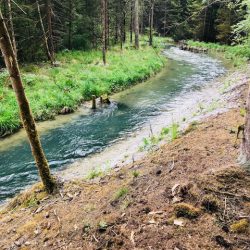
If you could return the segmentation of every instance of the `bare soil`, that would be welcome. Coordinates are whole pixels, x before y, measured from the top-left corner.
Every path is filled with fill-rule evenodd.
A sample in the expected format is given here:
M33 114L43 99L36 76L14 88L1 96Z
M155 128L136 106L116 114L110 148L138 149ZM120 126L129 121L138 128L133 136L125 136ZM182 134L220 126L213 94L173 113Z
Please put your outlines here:
M228 112L207 118L171 143L164 145L158 150L148 155L145 159L120 169L116 169L101 178L97 178L91 181L81 180L72 181L64 184L59 194L48 198L39 185L14 199L6 210L0 214L0 249L84 249L88 250L97 249L133 249L192 250L209 249L213 250L226 249L250 249L250 172L237 164L237 159L239 155L240 140L236 140L237 127L244 121L238 109L232 109Z

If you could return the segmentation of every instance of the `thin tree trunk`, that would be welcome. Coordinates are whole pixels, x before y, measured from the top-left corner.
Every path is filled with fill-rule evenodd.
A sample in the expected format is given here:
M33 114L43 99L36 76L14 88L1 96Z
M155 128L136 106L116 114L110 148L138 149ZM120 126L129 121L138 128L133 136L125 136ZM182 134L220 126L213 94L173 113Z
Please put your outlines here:
M46 11L47 19L48 35L48 45L51 57L52 57L53 63L55 62L55 53L53 37L52 19L52 11L51 0L46 0Z
M130 18L130 42L132 45L133 41L133 0L131 0L131 11L130 15L131 13Z
M106 7L106 0L101 0L102 8L102 16L101 14L102 18L102 48L103 60L103 64L106 65L106 55L107 43L106 45L107 40L106 35L107 35L106 30L106 15L105 11Z
M45 46L46 52L48 59L51 63L52 65L54 64L54 60L50 52L49 46L48 44L48 40L44 26L42 18L40 6L38 0L36 0L37 7L39 18L40 24L42 29L43 35Z
M12 43L12 44L16 58L17 56L17 49L14 30L13 20L12 11L11 0L8 0L8 10L9 14L10 30L11 30L10 35Z
M24 90L17 60L11 42L10 37L8 32L1 12L0 13L0 48L4 58L6 66L9 72L13 87L19 107L21 119L28 136L32 152L41 177L43 183L48 193L52 193L56 188L56 183L52 176L50 172L49 166L42 148L41 144L36 127L36 125L27 99Z
M241 148L241 154L239 159L241 164L248 166L250 166L250 87L249 87L247 99L246 114L245 123L243 132L243 136Z
M139 4L138 0L134 0L134 24L135 40L135 48L138 49L139 49Z
M108 50L109 42L109 22L108 7L108 0L105 0L105 34L106 32L105 37L106 35L105 47L106 51Z
M151 4L150 19L150 24L149 39L149 45L152 46L153 46L153 31L154 15L154 0L151 0Z
M72 48L72 30L73 14L73 3L72 1L74 0L69 0L69 19L68 34L68 49L71 50Z

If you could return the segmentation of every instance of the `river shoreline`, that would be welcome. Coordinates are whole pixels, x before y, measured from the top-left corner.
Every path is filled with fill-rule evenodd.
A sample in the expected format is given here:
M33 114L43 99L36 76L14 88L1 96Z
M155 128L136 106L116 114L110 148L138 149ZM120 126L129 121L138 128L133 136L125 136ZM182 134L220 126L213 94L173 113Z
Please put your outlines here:
M151 137L159 137L163 128L169 128L173 122L179 125L179 134L183 134L187 128L192 129L192 125L195 129L196 124L202 123L204 119L222 114L228 110L236 108L240 105L236 100L239 99L240 92L245 86L247 84L246 71L232 69L223 76L209 83L207 87L201 91L197 92L196 94L192 93L184 98L182 104L175 107L169 117L169 111L166 115L162 115L152 120L139 131L137 131L125 139L112 145L101 152L88 157L85 159L81 159L71 164L64 170L58 173L64 180L69 181L76 178L86 178L93 171L99 171L104 173L113 169L117 169L117 171L123 167L134 162L142 159L148 154L158 150L159 147L167 143L171 143L171 138L167 137L155 144L151 145L150 149L141 150L140 147L143 147L143 141L146 137L149 141Z

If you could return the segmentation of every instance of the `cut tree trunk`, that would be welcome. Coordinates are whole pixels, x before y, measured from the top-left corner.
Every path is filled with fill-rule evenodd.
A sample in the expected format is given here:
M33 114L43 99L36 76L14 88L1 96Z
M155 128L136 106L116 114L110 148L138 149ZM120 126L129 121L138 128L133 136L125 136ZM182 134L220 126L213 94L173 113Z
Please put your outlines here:
M56 188L56 183L50 172L50 169L47 160L43 151L34 120L28 101L25 94L23 85L18 64L17 59L14 52L9 34L1 12L0 13L0 48L4 58L6 66L8 70L12 83L13 89L14 89L19 108L20 114L22 120L23 126L27 133L33 155L37 166L39 171L40 176L45 187L48 193L52 193Z

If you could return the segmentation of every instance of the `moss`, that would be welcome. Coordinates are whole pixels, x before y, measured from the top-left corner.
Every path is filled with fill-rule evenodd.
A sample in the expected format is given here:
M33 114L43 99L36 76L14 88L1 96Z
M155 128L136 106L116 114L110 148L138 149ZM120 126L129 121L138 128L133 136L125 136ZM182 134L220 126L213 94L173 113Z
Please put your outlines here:
M235 233L244 233L248 231L249 227L249 221L246 219L242 219L238 221L237 221L230 225L230 230Z
M184 133L185 135L197 129L198 123L199 122L195 122L195 121L191 123L187 128Z
M42 184L43 183L40 183L36 184L30 189L19 194L19 195L12 199L8 205L7 209L10 210L21 208L23 208L35 206L39 204L41 200L48 196L47 195L47 194Z
M219 207L220 204L218 199L215 196L211 195L205 195L202 200L202 205L207 211L214 212L218 211Z
M200 209L194 207L193 205L185 203L180 203L176 205L174 209L176 217L183 217L191 219L196 218L200 215L201 211Z

